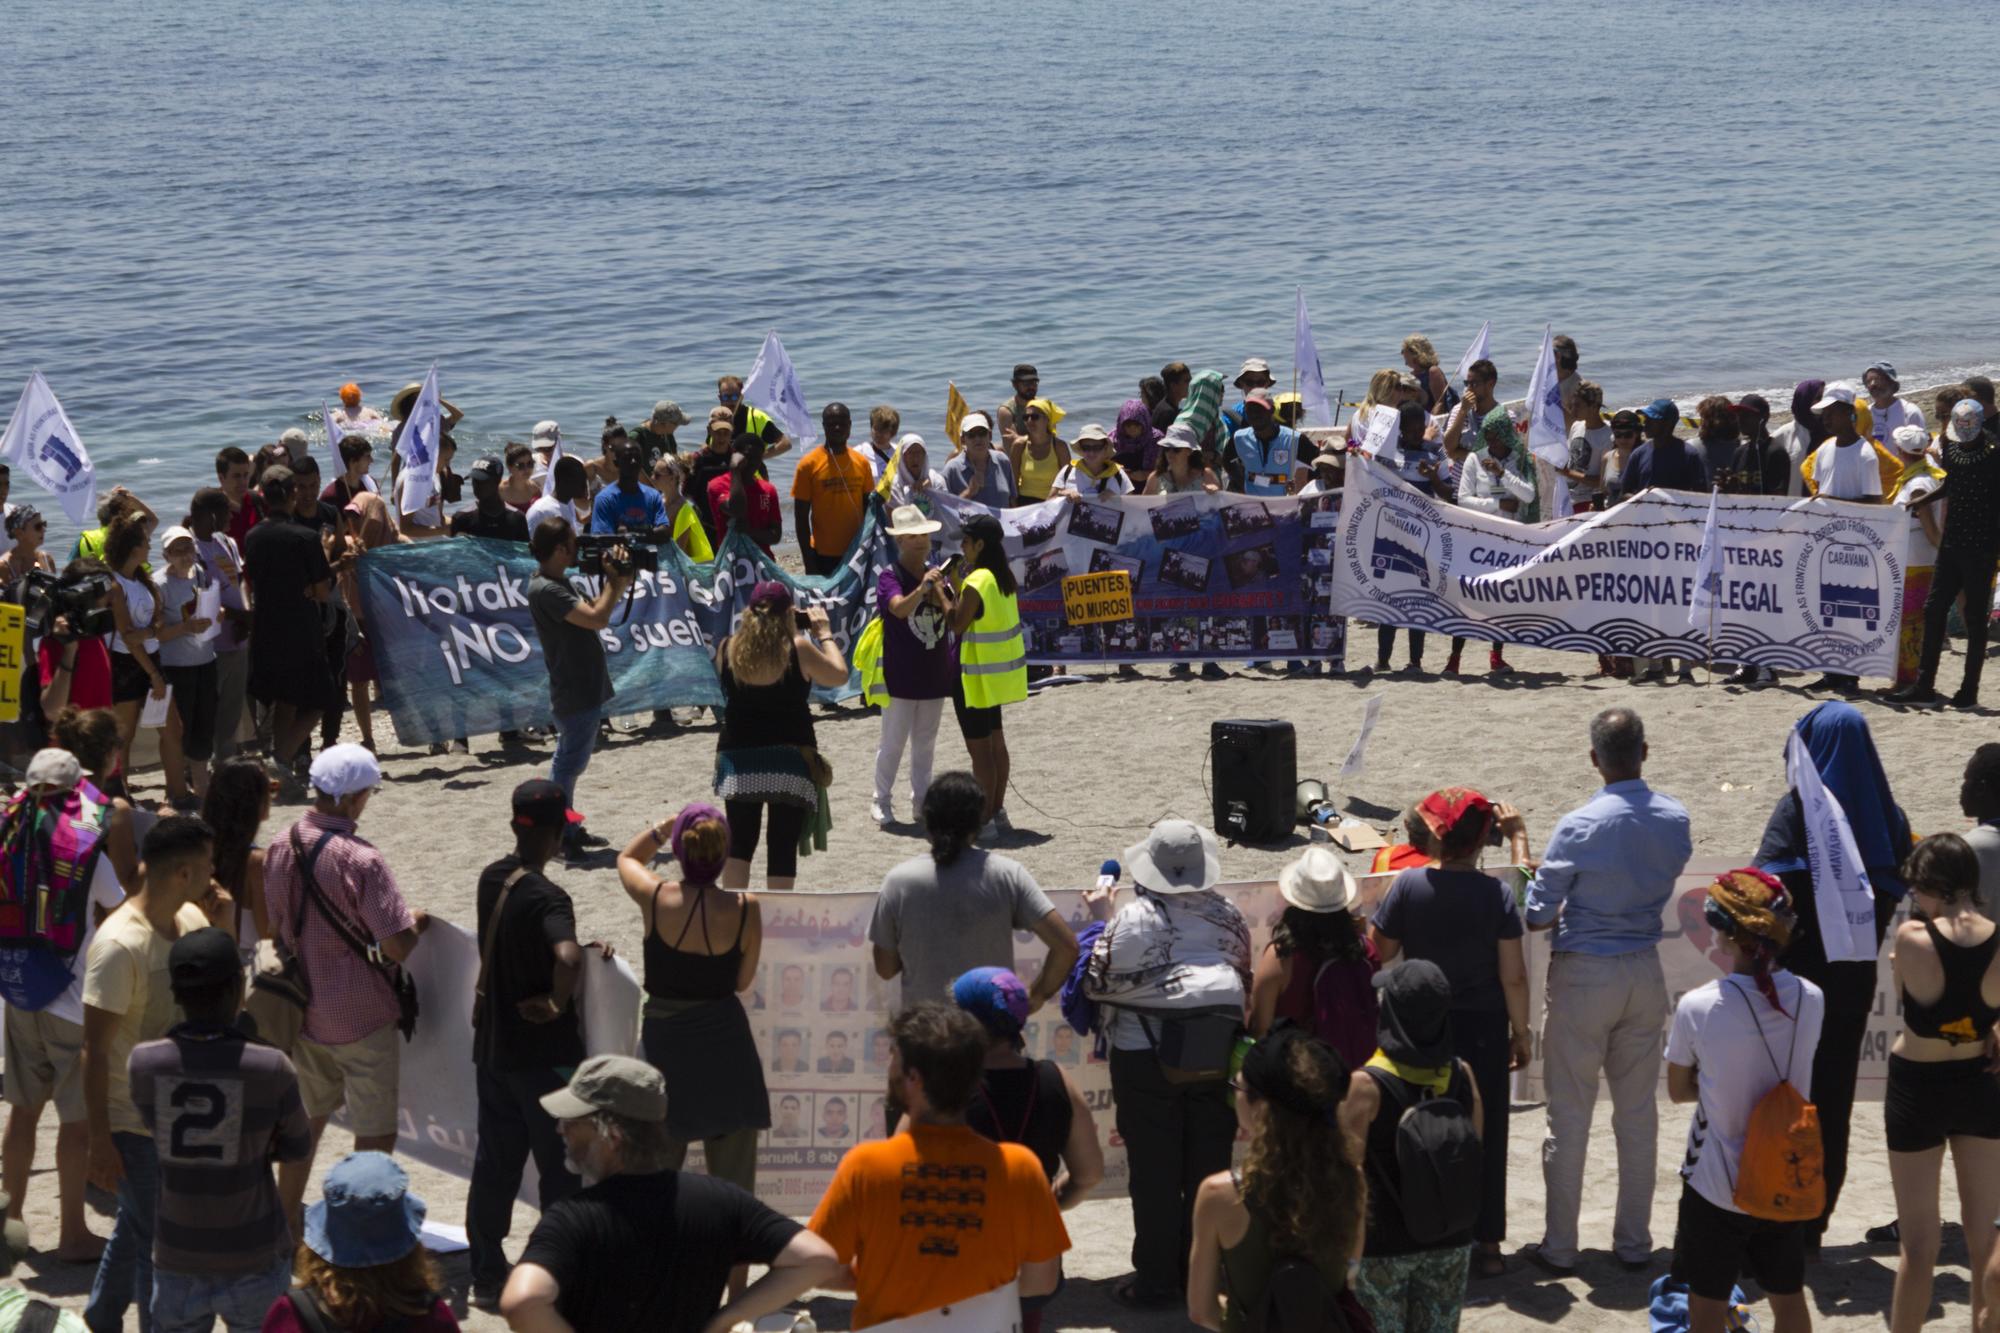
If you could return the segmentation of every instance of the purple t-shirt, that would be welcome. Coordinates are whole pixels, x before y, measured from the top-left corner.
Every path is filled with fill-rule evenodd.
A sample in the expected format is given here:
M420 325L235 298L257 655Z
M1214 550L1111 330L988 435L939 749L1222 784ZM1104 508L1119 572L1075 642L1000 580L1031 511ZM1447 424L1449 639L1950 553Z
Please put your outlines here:
M959 665L944 611L926 600L906 619L895 616L887 609L892 598L905 596L921 582L921 575L912 575L898 562L883 570L878 579L877 603L883 624L884 683L891 698L921 700L951 698Z

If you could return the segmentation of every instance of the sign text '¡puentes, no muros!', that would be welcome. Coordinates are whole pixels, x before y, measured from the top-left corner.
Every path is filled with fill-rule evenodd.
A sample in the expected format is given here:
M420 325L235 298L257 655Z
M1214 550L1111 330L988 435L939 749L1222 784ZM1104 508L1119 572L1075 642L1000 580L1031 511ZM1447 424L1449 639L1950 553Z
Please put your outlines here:
M1130 574L1125 569L1065 576L1062 584L1066 621L1071 625L1082 625L1132 619L1134 614Z

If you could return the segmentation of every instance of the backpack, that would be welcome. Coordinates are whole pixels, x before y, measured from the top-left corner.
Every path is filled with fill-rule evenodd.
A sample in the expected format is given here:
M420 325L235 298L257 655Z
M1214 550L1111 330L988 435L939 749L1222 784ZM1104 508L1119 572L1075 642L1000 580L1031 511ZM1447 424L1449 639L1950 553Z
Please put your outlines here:
M1351 1069L1363 1066L1377 1048L1378 996L1372 980L1376 970L1366 957L1353 960L1328 960L1320 964L1312 981L1313 1034L1335 1050Z
M1779 1082L1756 1102L1748 1121L1732 1197L1736 1207L1748 1215L1765 1220L1792 1222L1819 1218L1825 1206L1824 1151L1817 1108L1789 1081L1789 1065L1795 1061L1798 1027L1795 1019L1794 1041L1787 1068L1779 1070L1752 1000L1739 984L1730 988L1743 993Z
M68 792L37 800L24 790L10 799L0 817L0 997L10 1007L30 1012L44 1008L72 985L74 961L89 931L88 910L91 882L102 847L110 803L85 780Z
M1409 1237L1420 1244L1428 1244L1471 1229L1477 1218L1483 1194L1483 1148L1467 1102L1452 1093L1469 1079L1461 1062L1455 1062L1453 1078L1443 1095L1424 1095L1401 1113L1396 1126L1395 1149L1400 1182L1395 1201ZM1369 1067L1367 1071L1382 1087L1391 1076L1385 1071Z

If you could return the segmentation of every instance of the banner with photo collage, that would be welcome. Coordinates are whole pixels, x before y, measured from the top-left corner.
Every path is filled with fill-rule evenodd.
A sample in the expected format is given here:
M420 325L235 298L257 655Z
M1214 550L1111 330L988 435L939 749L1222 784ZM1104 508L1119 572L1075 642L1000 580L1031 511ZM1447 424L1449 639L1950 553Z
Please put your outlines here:
M942 550L957 550L962 517L979 511L996 515L1006 535L1006 551L1019 584L1019 606L1029 662L1058 665L1094 662L1205 661L1222 658L1344 659L1345 621L1330 614L1334 549L1340 522L1341 493L1299 497L1206 493L1080 501L1060 499L999 511L935 491L923 497L934 518L945 524L935 541ZM1073 627L1065 618L1062 583L1065 576L1124 569L1132 576L1135 617L1131 620Z

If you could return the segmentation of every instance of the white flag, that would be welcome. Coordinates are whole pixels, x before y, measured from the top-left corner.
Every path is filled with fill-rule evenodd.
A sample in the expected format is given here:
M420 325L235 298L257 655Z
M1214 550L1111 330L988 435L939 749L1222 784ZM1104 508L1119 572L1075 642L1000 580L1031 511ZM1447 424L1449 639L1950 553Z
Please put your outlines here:
M1366 748L1378 721L1384 695L1377 693L1370 697L1364 705L1361 729L1337 775L1338 780L1349 780L1360 777L1364 773Z
M1387 404L1375 404L1369 408L1359 445L1362 452L1390 467L1401 467L1400 434L1400 410Z
M1693 595L1690 602L1689 623L1691 629L1701 629L1719 604L1724 570L1724 563L1717 525L1717 510L1719 490L1712 491L1698 557ZM1710 649L1714 646L1711 632Z
M1530 452L1557 467L1567 467L1569 454L1566 427L1560 399L1559 376L1555 366L1551 326L1545 325L1544 339L1527 390L1528 425L1527 440Z
M564 452L559 429L555 436L554 446L547 461L546 471L543 478L542 492L543 498L553 498L555 494L555 471L557 461L563 457Z
M344 471L344 465L340 463L338 447L345 434L336 422L325 400L322 400L322 414L327 436L327 447L338 469Z
M743 392L745 401L767 413L803 450L815 443L811 420L795 370L775 331L767 335L744 386Z
M1787 780L1797 793L1806 835L1808 856L1824 953L1829 962L1875 962L1878 953L1873 892L1849 820L1835 795L1826 789L1802 735L1794 729L1786 745Z
M429 505L435 492L438 450L442 432L440 402L436 376L436 366L434 362L425 377L418 395L405 417L396 449L411 477L401 506L406 513L419 512Z
M1299 424L1329 427L1333 424L1333 411L1327 395L1319 356L1311 327L1302 287L1297 288L1294 361L1302 409Z
M1483 323L1459 363L1454 378L1454 386L1463 386L1472 364L1478 360L1487 359L1490 355L1490 320Z
M96 496L95 471L87 452L41 372L34 370L0 439L0 459L22 471L57 499L72 522L88 527L95 523Z

